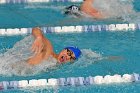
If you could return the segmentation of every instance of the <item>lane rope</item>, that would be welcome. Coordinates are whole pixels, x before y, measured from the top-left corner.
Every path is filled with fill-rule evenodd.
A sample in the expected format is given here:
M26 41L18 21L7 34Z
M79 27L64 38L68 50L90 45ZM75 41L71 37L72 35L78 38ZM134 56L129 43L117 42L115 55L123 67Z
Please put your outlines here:
M50 2L83 2L83 0L0 0L0 4L13 4L20 3L18 4L25 3L37 3Z
M108 31L113 32L122 31L126 32L124 31L128 32L126 31L135 31L140 30L140 24L135 24L132 23L128 24L118 24L102 25L89 25L79 26L81 25L73 26L64 26L48 27L41 27L41 28L44 34L45 33L76 33L89 32L93 32L100 31L98 32L104 31ZM0 36L11 35L18 35L31 34L32 30L32 28L10 28L6 29L0 29Z
M45 87L49 86L54 87L58 86L56 87L63 86L79 86L90 85L94 85L99 84L97 85L103 84L107 84L122 83L138 82L140 82L140 74L132 73L134 74L126 74L122 75L122 76L117 74L112 76L110 75L103 76L99 76L91 77L93 76L85 77L75 77L61 78L55 79L57 78L43 79L37 79L39 80L35 79L29 80L11 81L4 81L0 82L0 90L15 89L23 88L32 87L47 86Z

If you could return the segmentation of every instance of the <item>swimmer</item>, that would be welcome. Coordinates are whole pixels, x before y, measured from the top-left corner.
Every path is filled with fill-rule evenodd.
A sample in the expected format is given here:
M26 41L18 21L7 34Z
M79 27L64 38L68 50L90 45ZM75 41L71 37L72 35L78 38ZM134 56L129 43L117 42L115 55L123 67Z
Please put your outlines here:
M59 54L56 54L53 49L53 47L50 41L46 38L44 36L40 28L33 28L32 31L32 35L34 36L35 40L32 45L32 50L35 54L35 55L27 60L27 62L31 65L35 65L39 64L45 60L47 60L50 56L54 57L57 61L57 62L61 64L62 63L71 62L76 60L80 57L81 53L81 51L76 47L70 47L72 46L64 48Z
M93 7L93 4L94 0L85 0L82 4L81 6L73 5L70 6L65 8L64 14L71 15L73 15L77 17L81 17L85 15L82 14L85 14L96 19L102 19L103 17L103 16L98 10Z
M93 5L94 1L95 0L84 0L84 1L81 6L80 8L82 12L83 12L92 17L97 19L101 19L104 18L102 14L100 13L101 12L96 9L96 7L95 9Z
M120 21L125 21L126 18L125 17L130 15L134 15L136 12L134 11L132 3L127 3L121 0L84 0L84 1L80 6L76 5L72 5L70 6L65 8L65 12L64 14L77 16L78 18L81 17L90 17L96 19L106 19L110 18L112 19L116 19Z
M35 39L32 45L32 49L31 47L32 51L36 54L34 56L30 57L27 61L28 64L32 65L36 65L42 63L40 62L44 62L44 61L49 59L49 57L54 57L60 65L62 63L73 62L79 58L81 54L80 48L79 50L77 47L72 47L72 46L64 48L59 54L56 54L53 49L53 47L50 41L46 38L45 37L42 32L40 28L33 28L32 31L32 35L33 35ZM105 57L105 61L106 60L116 61L118 58L119 60L123 58L116 56L108 56L110 57Z

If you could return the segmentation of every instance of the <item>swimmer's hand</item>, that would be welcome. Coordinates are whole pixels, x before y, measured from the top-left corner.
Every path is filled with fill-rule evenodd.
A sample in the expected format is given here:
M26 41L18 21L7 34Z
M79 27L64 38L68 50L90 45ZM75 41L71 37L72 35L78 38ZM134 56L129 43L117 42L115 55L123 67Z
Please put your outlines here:
M43 37L39 36L40 37L37 37L32 45L31 50L36 54L40 53L43 49L44 45L43 41Z

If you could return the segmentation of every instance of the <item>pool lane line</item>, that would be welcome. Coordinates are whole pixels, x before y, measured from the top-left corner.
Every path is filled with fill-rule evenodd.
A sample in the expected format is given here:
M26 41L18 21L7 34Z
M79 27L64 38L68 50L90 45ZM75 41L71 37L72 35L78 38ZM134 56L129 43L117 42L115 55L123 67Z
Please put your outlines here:
M46 3L51 2L83 2L83 0L0 0L0 4L18 4L16 3L21 4L26 3L24 4L29 3L39 3L48 2Z
M86 25L80 26L82 25L72 26L64 26L48 27L39 27L42 29L43 33L75 33L90 32L98 32L107 31L111 32L124 31L122 32L133 31L140 30L140 24L135 24L131 23L129 24L117 24L101 25ZM0 29L0 36L11 35L18 35L31 34L32 30L32 28L10 28L6 29Z
M42 86L47 87L51 87L68 86L74 86L95 85L110 84L114 84L127 83L140 82L140 74L132 73L134 74L125 74L121 76L121 75L116 74L112 76L111 75L101 76L96 76L92 77L94 76L84 77L75 77L61 78L55 79L57 78L43 79L37 79L39 80L35 79L29 80L11 81L1 81L0 84L0 90L15 89L27 88L34 87L40 87Z

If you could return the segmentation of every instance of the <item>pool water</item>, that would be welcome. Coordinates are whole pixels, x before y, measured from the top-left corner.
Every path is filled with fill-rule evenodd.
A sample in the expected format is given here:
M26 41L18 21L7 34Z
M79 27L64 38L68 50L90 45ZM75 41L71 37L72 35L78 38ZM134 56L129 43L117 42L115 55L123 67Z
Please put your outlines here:
M140 72L139 68L140 64L139 62L140 58L140 53L138 52L140 49L140 31L116 32L109 32L101 31L103 32L85 33L58 34L54 33L54 34L49 33L44 35L52 42L55 52L59 53L64 47L69 46L78 46L82 51L83 55L79 59L79 60L72 64L61 65L53 69L42 71L36 74L32 73L27 75L24 73L21 75L16 75L16 68L15 73L11 73L8 69L9 65L5 61L1 61L0 65L5 65L1 68L0 75L0 81L21 80L39 79L46 78L46 79L51 78L56 78L65 77L63 78L71 77L75 77L84 76L82 77L101 75L108 75L120 74L122 75L127 73L129 74L136 73ZM0 28L17 28L24 27L45 26L78 25L99 24L122 23L125 21L118 21L113 19L109 20L100 20L100 21L88 19L75 18L64 15L61 12L65 6L68 6L74 3L37 3L33 4L26 4L0 5ZM70 86L50 88L44 87L46 88L36 88L22 89L12 90L0 91L6 93L28 93L32 92L39 93L77 93L75 92L82 93L113 93L111 92L120 93L140 93L140 88L139 90L140 84L138 83L127 83L123 84L98 85L86 86L78 86L74 87ZM17 50L16 53L20 54L20 51L14 45L18 43L22 45L29 36L20 36L0 36L0 54L2 55L8 52L10 56L11 55L9 51L13 49ZM139 0L134 0L134 8L136 11L140 11L140 4ZM25 45L25 50L28 46L30 45ZM27 43L32 41L26 40ZM115 59L111 59L112 56ZM3 57L8 57L7 55ZM58 16L51 16L56 15ZM76 4L79 5L79 3ZM16 60L12 59L10 60Z
M140 58L139 57L140 53L136 51L140 51L139 45L140 40L139 38L140 32L136 31L137 32L99 32L91 33L61 34L50 34L44 35L49 38L54 46L54 48L57 53L62 49L67 46L72 45L78 46L85 54L83 54L79 60L72 64L68 64L61 66L60 67L49 71L43 72L38 73L40 74L33 75L31 74L27 76L26 75L18 76L14 75L9 77L8 73L5 75L1 75L0 79L1 81L10 80L18 80L25 79L29 80L31 79L52 78L69 77L74 76L72 77L84 76L82 77L101 75L108 75L120 74L122 75L126 73L130 74L134 73L132 72L138 73L140 72L139 67L140 63L139 62ZM127 84L100 85L88 86L68 87L55 88L55 89L51 88L47 89L35 89L15 90L11 90L13 91L17 91L26 92L24 93L31 91L39 92L40 91L44 93L47 91L51 93L55 91L57 91L60 93L67 93L76 92L85 93L85 91L91 93L94 91L98 93L111 93L114 91L118 92L121 91L124 93L139 92L139 88L138 88L140 84L136 83L125 83ZM27 38L26 36L8 36L10 37L5 37L0 39L5 45L4 46L8 48L12 48L14 44L20 40L22 40L24 37ZM111 60L109 59L107 60L103 58L105 57L109 57L110 56L118 56L119 58ZM98 55L103 59L101 60L96 59L97 54ZM7 92L9 91L8 89Z
M126 12L126 14L125 13L125 11L121 12L121 14L124 14L126 15L124 16L120 16L125 18L121 19L122 18L118 19L120 20L112 18L104 20L96 20L89 18L76 18L69 16L63 14L64 8L66 7L74 4L80 6L80 3L59 3L54 2L50 3L38 3L20 4L1 4L0 7L0 28L17 28L41 26L56 26L73 25L83 25L103 24L120 23L135 23L139 21L139 13L137 14L132 13L132 15ZM134 0L134 2L131 2L130 5L131 5L135 8L131 9L130 7L124 7L125 9L130 8L130 11L134 12L135 11L139 12L140 11L139 4L140 6L140 1L138 0ZM118 2L114 2L113 4L117 3ZM118 11L114 11L114 13L116 12ZM117 8L116 6L115 9Z

